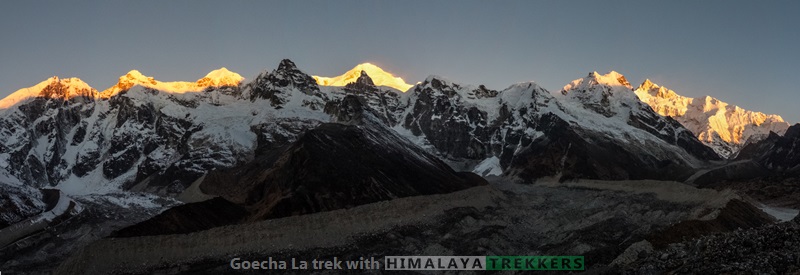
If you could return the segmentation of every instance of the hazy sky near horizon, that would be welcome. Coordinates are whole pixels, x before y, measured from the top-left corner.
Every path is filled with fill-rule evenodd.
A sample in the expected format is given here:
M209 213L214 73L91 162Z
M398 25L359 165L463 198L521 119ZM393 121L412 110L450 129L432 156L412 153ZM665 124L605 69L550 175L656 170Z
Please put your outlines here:
M592 71L605 72L615 70L625 75L634 86L648 78L685 96L697 97L707 95L751 110L779 114L792 123L800 122L800 90L796 85L800 70L800 15L800 1L467 1L201 1L197 0L145 1L4 1L0 4L0 98L53 76L81 78L100 91L116 83L118 77L133 69L163 81L195 81L214 69L225 67L249 79L266 69L274 69L282 58L291 58L306 74L336 76L363 62L371 62L413 84L431 74L441 75L454 81L502 89L513 83L533 80L555 93L571 80L583 77Z

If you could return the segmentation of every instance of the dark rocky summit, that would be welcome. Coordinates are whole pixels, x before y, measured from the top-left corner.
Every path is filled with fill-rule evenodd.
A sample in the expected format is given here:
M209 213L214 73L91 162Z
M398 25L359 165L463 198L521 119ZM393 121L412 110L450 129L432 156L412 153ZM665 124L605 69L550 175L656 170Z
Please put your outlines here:
M774 173L790 176L800 176L800 124L795 124L789 128L783 136L772 133L765 139L759 142L750 144L744 147L737 156L736 160L741 160L752 159L763 167Z
M254 100L258 98L269 100L274 107L280 107L287 101L287 97L291 96L290 92L301 92L308 95L323 97L324 95L319 92L319 87L313 77L309 76L298 69L294 62L285 58L280 63L277 69L271 72L265 72L261 74L252 82L246 85L245 89L250 89L250 99Z
M371 78L368 76L366 72L362 70L359 76L355 82L349 83L344 86L347 91L358 93L367 93L380 91L375 85Z

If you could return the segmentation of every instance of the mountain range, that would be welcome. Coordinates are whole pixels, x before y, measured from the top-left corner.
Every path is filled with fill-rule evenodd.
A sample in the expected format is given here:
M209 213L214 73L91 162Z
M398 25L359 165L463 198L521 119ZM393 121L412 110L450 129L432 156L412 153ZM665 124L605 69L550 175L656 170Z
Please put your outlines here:
M718 181L735 178L719 171L746 162L754 173L736 174L736 179L796 173L800 164L795 151L799 132L777 116L744 110L712 98L691 99L648 81L634 89L623 74L591 72L553 93L533 82L515 83L502 90L455 82L434 74L413 86L367 62L340 76L329 78L309 75L288 59L248 81L223 67L194 82L163 82L134 70L120 77L116 84L101 92L78 79L53 77L0 100L0 199L0 231L50 210L54 204L71 205L47 221L66 219L80 212L79 202L113 198L144 204L133 193L185 203L135 227L115 233L118 237L196 232L220 226L345 209L398 198L449 193L488 184L486 178L499 177L527 185L550 180L560 182L583 180L653 180L689 182L707 175L720 175Z
M295 141L306 129L331 121L330 106L348 93L355 93L366 101L388 127L453 165L466 170L519 176L527 180L545 176L568 178L659 178L682 179L706 161L734 156L744 146L766 138L771 131L781 135L789 126L779 116L747 111L711 98L693 99L680 96L647 80L635 90L620 73L601 74L594 72L567 85L558 93L552 93L532 82L514 84L501 91L454 82L434 75L411 87L398 78L372 64L365 63L336 78L312 77L302 72L291 61L283 60L276 70L263 73L246 84L240 75L221 68L194 82L161 82L134 70L119 78L118 83L100 93L78 78L51 78L32 87L19 90L2 100L0 163L7 183L37 187L55 186L77 194L111 192L132 187L175 194L210 169L234 166L254 158L254 150L259 145Z

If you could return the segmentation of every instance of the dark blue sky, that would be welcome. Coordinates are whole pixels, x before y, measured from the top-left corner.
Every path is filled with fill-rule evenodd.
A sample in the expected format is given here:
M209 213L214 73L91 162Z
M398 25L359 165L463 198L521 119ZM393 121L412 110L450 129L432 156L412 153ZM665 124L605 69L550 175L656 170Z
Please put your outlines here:
M582 77L591 71L620 71L636 86L647 77L686 96L711 95L724 101L754 110L779 114L791 122L800 122L800 92L795 84L800 73L800 15L799 1L476 1L445 1L1 1L0 7L0 98L20 88L31 86L50 76L79 77L100 91L113 85L118 77L133 68L164 81L179 80L194 81L214 69L224 66L250 79L262 70L275 68L282 58L291 58L307 73L325 76L338 75L362 62L371 62L413 83L431 74L442 75L456 81L502 89L513 83L532 80L551 90L557 91L571 80Z

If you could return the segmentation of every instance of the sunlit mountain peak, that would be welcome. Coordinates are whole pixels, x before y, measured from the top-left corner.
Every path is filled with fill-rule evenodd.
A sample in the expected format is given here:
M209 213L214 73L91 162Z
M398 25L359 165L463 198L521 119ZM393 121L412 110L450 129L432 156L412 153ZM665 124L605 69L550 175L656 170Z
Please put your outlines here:
M227 68L223 67L222 68L209 72L206 76L198 80L197 83L199 86L206 87L212 86L216 87L223 86L236 86L244 80L244 77L234 72L229 71Z
M23 101L35 98L61 98L67 100L76 97L96 97L98 93L97 91L79 78L60 78L57 76L53 76L31 87L20 89L0 100L0 110L6 109Z
M329 77L313 76L319 85L328 86L344 86L349 83L355 82L360 76L362 71L366 72L373 81L376 86L386 86L394 88L404 92L413 86L407 83L401 78L397 77L375 65L370 63L362 63L341 75L333 77Z
M590 88L597 85L607 86L608 87L615 91L619 91L632 90L631 85L623 75L615 71L611 71L605 74L601 74L595 71L589 73L586 77L574 80L562 88L561 93L565 95L572 91L582 91L595 90ZM605 91L609 93L613 91Z
M724 157L730 157L736 154L746 144L764 139L772 132L783 134L789 128L789 124L779 115L769 114L747 110L721 101L715 98L708 96L693 98L682 96L671 90L656 84L648 79L643 82L634 92L640 100L646 103L656 112L663 116L668 116L674 118L694 134L701 141L712 148L720 155Z
M603 84L611 86L616 86L621 85L631 89L631 85L623 75L615 71L611 71L606 74L601 74L595 71L589 74L589 78L594 80L600 84Z
M117 84L105 90L101 93L101 97L106 98L110 97L118 93L129 89L135 85L139 85L145 87L171 93L176 93L199 92L204 90L209 87L236 86L245 79L238 74L223 67L210 72L204 77L199 79L195 82L178 81L164 82L156 80L152 77L146 76L137 70L132 70L119 78Z

